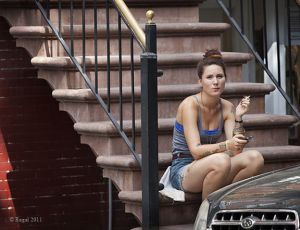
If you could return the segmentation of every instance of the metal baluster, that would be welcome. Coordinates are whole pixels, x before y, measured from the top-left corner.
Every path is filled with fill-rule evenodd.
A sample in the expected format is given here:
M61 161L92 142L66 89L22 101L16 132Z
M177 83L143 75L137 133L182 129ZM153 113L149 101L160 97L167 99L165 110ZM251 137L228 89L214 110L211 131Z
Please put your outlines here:
M131 62L131 67L130 65L131 71L131 95L132 113L132 146L135 151L135 90L134 88L135 84L134 77L134 50L133 43L134 39L133 35L131 35L130 44Z
M94 0L94 47L95 65L95 92L98 93L98 35L97 16L97 0Z
M108 223L109 221L108 226L108 230L112 230L112 213L113 205L112 190L112 183L111 179L108 179L108 191L109 195L108 193L109 197L108 198L109 212Z
M109 0L106 0L106 36L107 44L106 43L107 50L107 108L110 113L110 70L111 66L110 59L110 27L109 20L110 22L109 9Z
M50 19L50 0L46 0L46 6L47 18Z
M243 5L243 0L240 0L240 11L241 15L240 13L241 21L241 31L243 35L244 33L244 21L243 8L244 8Z
M278 16L279 18L278 9L278 0L275 0L275 14L276 20L275 18L276 22L276 34L277 50L277 63L278 73L278 77L277 81L279 86L281 86L281 75L280 70L281 72L280 63L280 49L279 32L279 20Z
M266 8L266 0L263 0L263 18L264 22L263 25L264 41L264 58L266 67L268 68L268 57L267 52L268 52L267 35L267 29Z
M292 78L293 80L292 61L291 44L291 23L290 6L290 1L288 0L286 0L287 4L287 14L288 20L287 24L288 32L288 56L289 64L288 62L289 70L289 75L290 87L290 91L291 95L290 96L292 103L294 103L293 91Z
M74 55L74 26L73 28L74 23L73 19L74 7L74 3L73 1L75 0L70 0L70 31L71 47L71 53L73 57Z
M118 14L118 38L119 56L119 112L120 124L120 128L123 129L123 105L122 88L122 71L123 67L122 64L122 42L121 25L121 17L119 13Z
M251 0L251 9L252 25L252 32L253 44L254 49L255 47L255 12L254 14L255 10L254 0Z
M84 73L86 73L86 64L85 57L86 59L85 54L85 41L86 43L85 38L86 40L85 31L85 0L82 0L82 34L83 32L82 41L82 68Z
M61 0L59 0L58 3L58 23L59 31L59 35L62 36L61 29L62 25L61 18L61 10L62 12Z

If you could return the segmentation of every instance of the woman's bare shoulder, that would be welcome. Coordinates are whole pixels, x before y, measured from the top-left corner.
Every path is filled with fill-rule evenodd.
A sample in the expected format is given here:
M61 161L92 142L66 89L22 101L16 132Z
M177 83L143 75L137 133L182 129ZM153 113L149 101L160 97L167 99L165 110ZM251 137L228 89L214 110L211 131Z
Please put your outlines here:
M227 108L232 109L230 108L234 107L233 103L225 99L221 98L222 105L225 109L229 109Z
M190 111L195 110L196 112L197 104L196 100L193 95L191 96L190 96L186 98L180 103L179 108L178 106L177 116L176 116L178 121L181 121L182 119L182 114L183 110L187 110Z
M223 108L223 115L225 119L226 119L226 118L229 114L234 113L234 107L233 103L232 103L229 101L222 98L221 101Z
M185 106L183 107L188 107L192 106L192 107L197 105L196 102L196 98L195 100L194 95L192 95L187 97L180 103L180 107Z

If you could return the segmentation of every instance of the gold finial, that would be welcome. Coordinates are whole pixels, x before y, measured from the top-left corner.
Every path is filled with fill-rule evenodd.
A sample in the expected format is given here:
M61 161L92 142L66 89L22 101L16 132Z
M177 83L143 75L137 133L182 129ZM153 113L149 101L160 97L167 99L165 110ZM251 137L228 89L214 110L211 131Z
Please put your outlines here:
M153 21L152 20L154 16L154 11L150 10L149 9L146 13L147 23L152 23Z

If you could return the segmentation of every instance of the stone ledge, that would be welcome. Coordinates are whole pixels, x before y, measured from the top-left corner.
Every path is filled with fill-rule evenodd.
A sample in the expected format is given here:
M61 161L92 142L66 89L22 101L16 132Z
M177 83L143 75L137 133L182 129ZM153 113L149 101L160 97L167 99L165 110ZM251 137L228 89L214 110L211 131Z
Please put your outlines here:
M185 193L185 202L175 202L172 200L164 196L160 195L160 205L162 206L166 205L169 206L170 204L175 206L178 205L185 205L189 203L199 202L200 205L201 201L202 201L200 193ZM142 199L142 191L120 191L118 197L124 202L137 203L141 203Z
M226 98L231 97L241 97L245 95L249 95L253 96L260 95L264 95L268 94L276 88L272 84L254 83L227 83L225 90L222 97ZM187 96L198 93L201 87L197 84L187 84L185 85L158 85L158 100L173 100L182 99ZM52 92L53 97L62 102L92 102L97 103L93 93L88 89L57 89ZM131 87L122 87L122 93L123 101L131 101L132 94ZM110 89L111 102L118 101L119 99L119 87L115 87ZM140 101L141 93L140 87L135 87L134 89L136 101ZM107 99L107 89L106 88L102 89L99 89L100 95L103 99Z
M269 129L275 127L287 127L298 121L297 117L290 115L282 115L260 114L250 114L244 116L244 127L247 129L254 129L258 127L261 129ZM118 133L112 123L108 121L102 122L79 122L74 124L74 127L77 132L81 134L86 134L95 136L99 136L114 137L118 136ZM158 134L164 133L168 133L172 132L175 120L174 118L163 118L158 120ZM123 131L128 134L131 134L132 130L132 121L127 120L123 122ZM141 121L136 119L135 124L136 130L136 134L140 134L141 130Z
M279 146L261 147L245 148L245 150L255 149L263 154L266 164L270 163L279 162L281 163L288 162L295 160L300 161L300 146L286 145L288 146ZM140 170L140 168L138 164L132 155L116 155L114 156L99 156L96 161L99 166L103 168L116 168L119 170L127 170L131 169ZM172 153L159 153L159 168L165 168L171 164L172 158Z
M159 68L171 66L183 66L186 68L191 66L195 68L198 61L203 58L203 51L198 53L190 53L162 54L158 54L158 62ZM76 71L75 67L69 57L35 57L31 59L31 63L36 67L43 69L62 69L72 71ZM227 65L242 64L246 63L254 57L248 53L223 52L222 54L224 59L224 61ZM94 70L95 62L95 56L86 56L86 66L87 70ZM107 64L107 56L98 56L98 64L99 70L106 70ZM111 69L116 70L119 66L119 57L114 54L111 58ZM122 58L124 68L130 69L130 65L131 57L128 55L123 55ZM140 67L140 55L134 55L135 68ZM76 59L81 66L82 64L82 57L76 57Z
M194 36L199 35L218 35L222 33L226 30L230 28L230 25L226 23L197 23L157 23L157 37L172 36L186 36L190 35ZM46 38L53 39L56 37L52 32L51 28L47 26L15 26L10 28L10 34L17 38ZM82 26L78 25L74 25L73 30L74 38L82 38ZM94 25L86 25L85 30L86 34L86 38L94 38ZM106 25L98 25L98 38L106 37ZM70 26L63 26L61 31L63 38L70 38ZM118 24L110 24L110 32L111 36L116 37L118 34ZM122 26L122 37L124 34L128 38L131 34L126 26ZM140 27L143 28L145 24L140 24Z
M187 7L188 6L197 6L202 2L205 0L184 0L186 1L178 0L151 0L150 2L146 0L126 0L126 5L129 6L133 7L160 6L160 7L165 6L174 7L183 6ZM1 8L2 7L11 8L31 8L36 9L36 6L32 0L2 0L0 3ZM70 0L61 0L62 4L62 8L69 8L70 6ZM73 0L74 2L74 7L77 8L81 8L82 6L82 0ZM93 7L95 1L91 0L86 0L86 7ZM57 7L57 0L50 0L50 6L53 7ZM105 7L105 0L100 0L97 5L101 7Z

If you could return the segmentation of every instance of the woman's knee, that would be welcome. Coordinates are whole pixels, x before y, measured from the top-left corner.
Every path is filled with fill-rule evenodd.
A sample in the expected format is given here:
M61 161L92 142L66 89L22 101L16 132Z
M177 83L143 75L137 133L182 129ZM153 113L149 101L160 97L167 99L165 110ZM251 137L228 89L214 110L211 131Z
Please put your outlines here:
M210 165L212 169L213 170L219 172L226 173L230 171L231 166L231 162L230 157L226 154L222 153L218 153L213 155L211 156L213 156L211 160Z
M261 153L256 150L249 150L247 153L248 163L259 168L263 167L264 163L264 159Z

